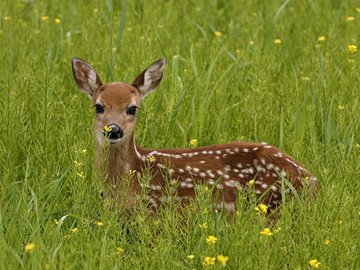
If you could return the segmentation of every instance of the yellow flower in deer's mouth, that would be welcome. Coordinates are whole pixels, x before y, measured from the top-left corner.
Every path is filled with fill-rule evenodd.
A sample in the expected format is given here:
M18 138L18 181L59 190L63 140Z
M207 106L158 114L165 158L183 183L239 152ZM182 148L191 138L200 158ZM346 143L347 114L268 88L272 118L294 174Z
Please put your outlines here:
M104 131L107 133L111 132L112 128L109 126L105 125L104 127Z

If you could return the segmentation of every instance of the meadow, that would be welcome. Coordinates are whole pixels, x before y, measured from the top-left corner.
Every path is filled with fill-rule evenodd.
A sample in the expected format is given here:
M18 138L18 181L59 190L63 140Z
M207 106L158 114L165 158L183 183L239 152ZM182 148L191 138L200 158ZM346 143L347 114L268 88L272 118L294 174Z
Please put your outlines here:
M84 0L64 1L18 1L5 0L0 3L0 269L316 269L360 269L360 112L359 105L360 73L359 68L360 2L352 0L279 0L141 1ZM299 198L288 198L280 209L278 221L270 227L265 216L255 210L257 202L249 206L239 198L237 218L229 223L223 214L215 214L211 209L206 190L199 187L197 202L181 217L174 210L177 206L170 202L155 214L151 214L142 206L126 219L124 209L101 197L103 187L95 172L94 159L93 109L90 100L78 91L71 70L71 60L74 56L88 61L95 67L104 82L115 81L131 82L142 70L157 59L165 57L168 62L160 88L145 100L140 111L136 132L137 144L149 148L188 147L195 138L199 146L234 141L265 141L280 148L294 157L319 178L321 188L315 202L309 203Z

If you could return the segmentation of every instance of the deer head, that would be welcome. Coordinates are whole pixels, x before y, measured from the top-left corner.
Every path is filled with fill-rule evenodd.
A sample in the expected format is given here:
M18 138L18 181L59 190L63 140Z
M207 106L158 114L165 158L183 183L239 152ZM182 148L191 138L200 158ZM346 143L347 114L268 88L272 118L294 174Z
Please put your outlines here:
M156 89L161 81L163 75L163 71L166 63L165 59L161 59L152 64L137 76L135 80L131 83L115 82L103 84L95 69L88 63L78 58L72 59L72 67L74 78L79 89L90 97L93 103L96 112L95 129L97 142L102 145L105 140L109 141L111 146L117 146L128 142L132 136L135 128L137 112L141 104L142 99L147 95Z

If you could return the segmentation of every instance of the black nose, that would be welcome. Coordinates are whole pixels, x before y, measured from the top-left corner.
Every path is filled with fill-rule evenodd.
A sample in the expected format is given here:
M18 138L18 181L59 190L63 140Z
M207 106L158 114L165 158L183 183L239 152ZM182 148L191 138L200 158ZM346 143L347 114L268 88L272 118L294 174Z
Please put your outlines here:
M124 135L124 134L121 128L115 124L111 124L104 129L106 129L104 133L104 135L110 139L118 139L123 137Z

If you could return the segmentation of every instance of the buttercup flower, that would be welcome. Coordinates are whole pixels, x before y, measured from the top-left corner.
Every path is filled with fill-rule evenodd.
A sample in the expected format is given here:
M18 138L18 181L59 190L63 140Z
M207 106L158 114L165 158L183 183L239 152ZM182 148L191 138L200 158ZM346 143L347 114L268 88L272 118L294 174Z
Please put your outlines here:
M105 125L104 127L104 131L107 133L111 132L112 128L109 126Z
M98 221L94 224L96 224L96 226L100 227L104 226L104 223L100 221Z
M223 266L225 267L226 266L229 259L229 257L222 255L218 255L217 257L217 261Z
M205 266L209 266L214 265L216 260L215 257L204 257L202 264Z
M188 255L187 258L189 261L193 260L195 257L195 255L191 254L192 255Z
M278 39L276 39L273 41L275 45L279 45L283 42L281 40L277 38Z
M212 245L216 243L218 239L214 236L211 235L207 237L206 242L207 244Z
M59 25L61 22L62 21L58 18L57 18L54 20L55 24Z
M264 204L259 204L259 206L257 207L255 207L255 211L256 211L262 214L266 214L268 209L268 206Z
M153 156L151 156L146 159L151 163L153 163L155 161L155 157Z
M31 253L35 250L35 246L36 247L34 243L27 243L24 248L25 252L27 253Z
M308 262L311 268L316 268L316 269L320 267L321 263L317 260L315 259L313 259Z
M273 234L269 228L264 228L260 233L260 234L265 236L269 236L273 235Z
M325 36L321 36L318 38L318 42L323 42L327 39L326 38Z
M213 34L215 34L215 36L219 38L220 36L221 38L222 33L218 31L217 31Z
M353 16L348 16L347 19L348 22L354 21L355 19L355 17Z
M122 253L126 250L125 249L121 247L117 247L116 249L117 253Z
M190 141L190 145L195 146L198 144L198 140L196 139L191 139Z
M357 51L357 46L352 44L350 45L348 45L348 52L351 54L355 54Z

